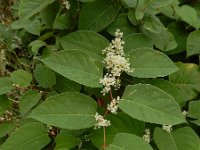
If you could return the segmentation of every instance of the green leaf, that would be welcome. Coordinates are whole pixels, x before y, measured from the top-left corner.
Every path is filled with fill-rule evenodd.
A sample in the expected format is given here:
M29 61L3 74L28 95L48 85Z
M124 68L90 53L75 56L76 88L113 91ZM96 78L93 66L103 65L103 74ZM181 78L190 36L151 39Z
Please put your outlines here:
M73 93L68 92L70 93L66 93L55 96L50 97L36 108L35 109L30 116L32 118L40 121L44 123L52 125L57 127L69 129L82 129L92 127L95 123L95 116L97 107L95 101L91 98L85 95L78 93Z
M36 80L39 84L41 86L44 88L49 88L56 84L56 78L55 74L52 70L45 66L41 64L38 64L35 69L34 72L34 76Z
M184 116L182 114L180 110L180 108L172 96L160 89L151 85L145 84L138 84L131 86L127 86L119 104L119 108L125 113L136 119L152 123L163 124L171 124L169 125L179 124L185 122Z
M19 150L27 150L27 148L30 149L39 150L43 148L45 146L50 142L50 140L48 136L47 128L44 127L41 123L33 122L32 123L28 123L17 129L16 130L6 141L2 146L1 149L4 150L12 150L10 149Z
M99 34L93 31L90 31L83 30L79 31L73 32L65 36L60 39L59 38L59 42L64 49L82 49L86 53L92 57L99 59L102 59L102 50L106 48L109 44L108 40Z
M46 43L40 40L37 40L33 41L27 46L31 47L31 51L32 51L34 55L38 55L40 53L38 53L40 48L46 45Z
M7 96L5 95L0 95L0 115L4 113L5 113L5 112L9 107L9 100Z
M119 7L115 6L114 5L111 1L105 0L96 0L96 1L88 3L84 3L80 13L79 20L78 28L81 29L93 30L98 32L102 30L108 26L111 22L113 22L118 13L119 9Z
M38 19L34 19L32 20L27 20L23 22L21 22L22 26L22 28L23 28L28 32L35 35L40 35L41 25L40 20Z
M171 23L167 26L167 27L169 31L173 34L175 39L177 43L177 47L174 49L167 52L167 54L176 54L186 50L186 45L188 33L185 29L185 26L181 23L179 23L175 21Z
M106 141L107 145L111 144L115 136L119 133L129 133L134 134L140 136L142 136L144 131L145 126L144 122L139 121L135 119L134 119L123 113L117 113L117 115L110 115L105 118L111 121L111 126L107 127L106 130ZM103 128L100 129L95 130L94 129L88 137L95 146L100 150L104 142L104 135Z
M151 40L145 35L141 33L134 33L136 34L132 34L124 37L123 39L125 42L124 48L124 52L127 53L135 49L146 47L151 48L153 48L153 44Z
M26 87L30 85L30 83L32 80L32 76L29 72L22 70L17 70L11 73L11 78L13 83L22 87Z
M70 134L59 133L56 137L55 140L56 145L54 149L57 150L63 150L61 149L65 150L66 148L69 149L74 147L79 144L79 140L74 136Z
M69 19L71 19L69 14L60 14L62 15L58 15L55 19L53 26L54 29L58 29L62 30L65 29L69 29L71 24L71 20Z
M196 97L200 91L200 77L199 66L195 64L189 63L182 63L180 62L176 64L179 69L177 72L169 76L169 80L173 83L177 85L181 90L183 94L186 99L186 100L190 100Z
M99 61L93 59L88 55L84 52L80 50L66 50L58 52L54 55L51 55L50 57L41 60L43 63L56 72L60 74L69 79L84 85L92 87L99 87L103 86L99 83L99 80L102 76L103 72L101 71L103 70L102 63Z
M178 89L176 85L171 82L167 80L161 79L156 79L152 80L148 80L147 82L144 83L148 83L154 86L156 86L166 92L170 94L176 101L181 107L185 104L186 100L184 96L183 95L183 94L180 89Z
M199 44L196 43L200 43L200 31L198 30L191 32L188 37L187 40L187 57L198 54L200 54L200 48Z
M123 0L126 4L128 7L136 7L137 3L137 0Z
M1 138L7 135L12 134L10 133L14 131L16 126L14 122L3 122L2 124L1 122L0 129L0 138Z
M130 67L134 69L133 72L127 73L134 77L145 78L150 78L163 77L171 74L177 71L177 67L174 64L164 53L148 48L141 48L139 49L133 50L128 53L127 54L130 59ZM145 63L144 61L145 59Z
M54 87L55 90L61 93L68 92L80 92L82 85L79 84L60 75L58 74L56 77L56 85Z
M177 46L177 44L174 38L173 34L170 33L167 29L163 28L162 28L160 33L156 34L156 33L149 32L148 30L144 31L143 31L145 35L149 37L152 41L155 46L159 49L163 51L169 51L175 49Z
M110 145L105 149L108 150L153 150L151 146L147 143L142 138L137 136L133 134L124 133L120 133L116 135L111 145Z
M56 0L36 0L32 1L26 0L21 0L19 4L19 10L18 15L21 20L26 20L30 18L34 15L38 13L42 10L48 5L54 2Z
M127 13L123 13L125 14L120 14L116 20L111 24L109 25L107 29L106 29L108 33L114 36L117 29L120 29L121 32L123 32L123 36L126 36L135 32L134 30L135 30L132 26L128 19Z
M36 91L30 90L26 92L22 95L22 96L19 101L20 102L19 105L20 112L23 116L25 114L38 103L41 98L42 94Z
M199 29L200 27L200 19L199 19L196 11L195 10L195 9L188 5L183 5L183 6L176 8L175 11L181 18L181 19L190 25L197 29Z
M6 94L10 92L12 88L12 83L10 78L4 77L6 78L0 78L0 95Z
M162 28L164 27L160 20L157 16L153 15L149 16L148 16L143 19L144 21L143 28L149 31L157 34L161 32Z
M189 104L189 110L187 116L192 117L190 118L200 119L200 110L199 109L200 105L200 101L199 100L197 101L191 101Z
M177 129L174 131L172 131L172 133L167 132L159 128L156 128L154 132L154 138L155 142L159 149L160 150L195 150L199 150L200 148L199 138L197 134L191 129L193 128L188 127L184 127L182 128Z

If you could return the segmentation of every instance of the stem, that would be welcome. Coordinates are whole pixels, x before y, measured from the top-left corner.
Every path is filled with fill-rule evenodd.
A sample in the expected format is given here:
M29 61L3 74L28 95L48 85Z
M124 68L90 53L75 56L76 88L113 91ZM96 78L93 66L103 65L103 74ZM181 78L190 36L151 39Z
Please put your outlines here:
M102 147L103 150L105 150L106 146L106 127L103 127L104 133L104 143Z
M113 97L111 89L109 92L110 94L110 98L112 102L113 98Z

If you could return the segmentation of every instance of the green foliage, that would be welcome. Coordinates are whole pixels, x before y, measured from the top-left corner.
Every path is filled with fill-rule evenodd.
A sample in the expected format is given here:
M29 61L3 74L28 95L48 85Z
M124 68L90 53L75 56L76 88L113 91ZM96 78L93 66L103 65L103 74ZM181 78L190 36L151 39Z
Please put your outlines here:
M199 134L200 120L200 71L199 66L200 56L200 2L196 0L31 0L1 0L0 5L0 150L94 150L98 149L107 150L200 150Z

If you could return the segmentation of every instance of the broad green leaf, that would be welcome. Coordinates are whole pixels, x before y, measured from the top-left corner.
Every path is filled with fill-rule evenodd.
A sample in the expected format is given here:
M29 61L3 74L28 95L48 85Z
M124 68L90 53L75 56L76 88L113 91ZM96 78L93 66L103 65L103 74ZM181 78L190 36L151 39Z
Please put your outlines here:
M135 9L130 9L128 13L128 18L130 22L134 25L136 25L140 24L140 21L137 20L135 14Z
M188 116L192 118L199 119L200 119L200 108L199 110L200 105L200 101L199 100L197 101L192 101L189 103L189 107Z
M119 104L119 108L125 113L136 119L152 123L163 124L171 124L169 125L179 124L185 122L185 120L181 112L180 108L176 102L173 97L164 91L158 88L148 84L135 84L137 85L127 86Z
M34 15L38 13L42 10L48 5L54 2L56 0L36 0L32 1L28 0L21 0L19 4L19 10L18 15L21 20L26 20L30 18Z
M200 31L198 30L191 32L188 37L187 40L187 57L198 54L200 54L200 48L199 44L196 43L200 43Z
M11 73L11 78L13 83L22 87L26 87L30 85L30 83L32 80L32 76L29 72L22 70L17 70Z
M78 1L85 2L91 2L96 0L80 0Z
M106 141L107 145L111 144L115 136L119 133L129 133L134 134L142 137L145 126L144 122L139 121L134 119L123 113L117 113L117 115L110 115L105 118L111 121L111 126L107 127L106 130ZM102 146L104 142L104 140L103 136L104 136L103 132L103 128L95 130L94 129L88 137L91 141L97 148L101 149Z
M113 144L111 144L105 149L108 150L153 150L151 146L147 143L142 138L137 136L133 134L124 133L120 133L116 135L112 143Z
M93 31L80 30L80 31L73 32L65 36L60 39L59 38L59 42L63 48L64 49L83 49L85 53L89 54L90 56L98 59L102 59L102 50L106 48L109 44L108 40L99 34Z
M156 34L160 33L163 27L163 25L158 17L154 15L150 15L152 16L148 16L143 19L144 21L143 28L147 30Z
M199 138L197 134L191 129L193 128L187 127L183 127L178 129L177 129L173 131L170 133L163 130L159 128L156 128L154 131L154 135L153 135L155 142L159 149L160 150L195 150L199 150L200 148Z
M36 91L30 90L26 92L25 92L22 96L19 101L19 106L20 112L23 116L24 115L32 108L38 103L41 98L42 94Z
M95 123L96 105L95 101L91 98L85 95L78 93L68 92L70 93L66 93L50 97L36 108L35 109L30 116L32 118L42 122L48 124L62 128L71 129L82 129L92 127Z
M78 27L80 29L93 30L98 32L105 28L114 20L118 13L119 9L119 7L115 6L111 1L105 0L96 0L96 1L88 3L84 3L82 8L80 12Z
M9 107L9 100L7 96L5 95L0 95L0 115L4 113L5 113L5 112Z
M21 22L22 26L22 28L23 28L28 32L35 35L40 35L41 25L40 20L38 19L34 19L32 20L27 20L23 22Z
M52 70L45 66L41 64L38 64L35 69L34 72L34 76L36 80L39 84L41 86L44 88L49 88L56 84L56 78L55 74Z
M168 93L172 96L181 107L185 104L186 100L184 96L183 95L183 94L180 89L178 89L176 85L171 82L167 80L161 79L155 79L153 80L149 80L146 82L144 83L148 83L158 87L159 88Z
M80 92L82 85L79 84L60 75L58 74L56 77L56 85L54 87L55 90L61 93L68 92Z
M80 50L66 50L58 52L56 54L52 55L49 57L41 60L43 63L56 72L60 74L69 79L84 85L91 87L99 87L103 86L99 83L99 80L102 76L103 72L101 71L103 70L102 63L99 61L92 59L89 55L84 52Z
M136 7L137 3L137 0L123 0L126 4L128 7Z
M0 95L6 94L10 92L12 88L12 83L10 78L4 77L6 78L0 78Z
M31 47L31 51L32 51L34 55L38 55L40 53L38 53L40 48L46 45L46 43L40 40L36 40L32 42L27 46Z
M133 68L133 72L127 73L134 77L145 78L150 78L163 77L171 74L177 71L177 67L174 64L164 53L148 48L142 48L134 50L133 50L128 53L127 54L130 59L130 67ZM145 59L145 63L144 61Z
M59 133L56 137L55 139L55 143L56 145L54 149L56 150L60 150L64 149L63 150L67 148L68 149L72 148L78 145L79 144L79 140L74 136L70 134Z
M147 47L148 48L153 48L153 44L150 39L151 38L149 38L145 35L141 33L134 33L136 34L132 34L124 37L123 39L125 42L124 48L124 52L127 53L135 49Z
M181 23L180 23L173 21L175 22L170 23L167 27L169 31L173 34L175 39L177 43L177 47L174 49L167 52L167 54L176 54L186 50L186 45L188 33L185 29L185 26Z
M44 127L43 124L35 122L31 122L33 123L28 123L24 125L17 129L16 130L6 141L2 146L1 149L4 150L27 150L27 148L31 150L40 150L47 145L50 141L49 137L48 136L47 128Z
M0 129L0 138L1 138L7 135L12 134L10 133L14 131L16 126L14 122L3 122L2 124L1 122Z
M120 29L121 32L123 32L123 36L126 36L135 32L134 30L135 30L132 26L128 19L127 13L123 13L125 14L120 14L116 20L111 24L109 25L107 29L106 29L108 33L114 36L117 29Z
M187 100L190 100L196 97L200 91L200 77L199 66L195 64L191 63L182 63L180 62L176 64L179 69L177 72L169 76L169 80L173 83L177 85L178 88L180 88L184 96Z
M152 41L155 46L156 47L161 50L166 52L174 49L177 47L177 44L174 38L173 34L170 33L167 29L163 28L162 28L160 33L156 34L156 33L149 32L148 30L143 31L145 35L149 37Z
M175 11L181 18L181 19L190 25L197 29L199 29L200 27L200 20L197 15L197 11L196 13L195 9L188 5L183 5L183 6L176 8Z

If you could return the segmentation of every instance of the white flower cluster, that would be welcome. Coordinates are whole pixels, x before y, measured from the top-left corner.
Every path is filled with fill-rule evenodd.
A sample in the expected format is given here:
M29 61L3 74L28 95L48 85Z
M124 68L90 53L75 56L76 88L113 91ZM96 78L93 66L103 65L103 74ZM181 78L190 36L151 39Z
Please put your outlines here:
M117 30L115 33L115 38L109 46L102 50L102 53L106 55L106 56L103 62L106 64L106 69L107 69L109 73L106 74L103 79L100 79L100 83L102 83L104 87L102 91L103 95L104 95L110 91L112 86L116 88L114 89L118 89L120 86L120 80L119 78L121 74L123 71L128 72L132 72L132 70L130 67L129 59L126 59L125 56L123 49L123 45L126 43L121 39L123 36L123 32L119 32L121 31L118 29Z
M183 110L182 113L186 118L188 113L186 110Z
M109 110L111 113L116 114L117 113L119 100L120 100L120 99L119 95L116 99L114 98L110 103L109 105L108 103L107 110Z
M68 0L62 0L62 3L63 7L67 9L68 11L70 8L70 4Z
M172 125L164 125L163 124L162 129L168 132L171 132L172 130Z
M104 117L100 115L97 113L96 112L95 118L97 122L94 128L97 129L99 129L101 127L107 127L111 125L109 120L104 119Z
M145 134L143 135L143 139L148 143L150 143L151 137L150 133L150 129L145 129Z

